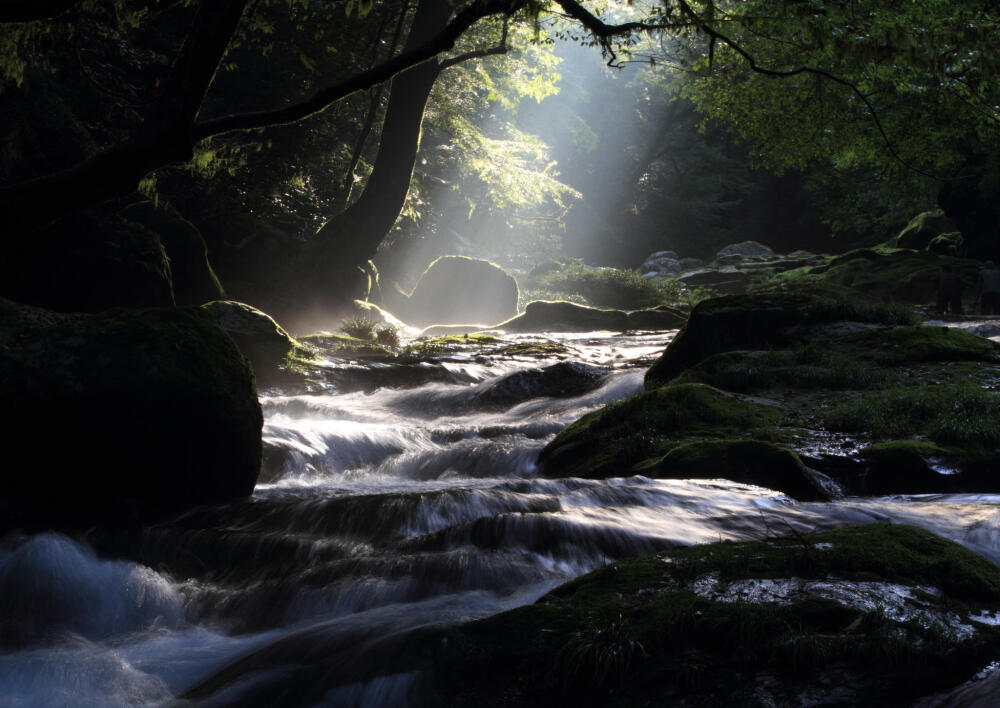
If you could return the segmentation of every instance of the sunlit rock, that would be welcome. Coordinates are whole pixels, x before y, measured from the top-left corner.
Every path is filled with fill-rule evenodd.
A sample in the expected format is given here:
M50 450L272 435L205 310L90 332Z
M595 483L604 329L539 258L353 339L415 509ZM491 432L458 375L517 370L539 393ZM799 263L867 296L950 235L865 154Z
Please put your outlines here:
M479 324L489 326L510 318L517 313L518 289L516 281L499 266L484 260L460 256L443 256L430 264L409 296L399 296L396 303L387 303L392 311L408 324L421 327L437 324Z
M250 365L210 313L199 308L114 310L94 315L63 315L0 300L0 389L5 403L0 429L5 455L3 500L44 520L64 523L73 518L123 513L134 507L155 511L225 500L251 494L260 468L262 416Z
M620 310L595 308L566 301L533 301L527 304L524 313L498 325L499 329L514 332L568 331L594 331L598 330L623 331L629 328L628 315Z

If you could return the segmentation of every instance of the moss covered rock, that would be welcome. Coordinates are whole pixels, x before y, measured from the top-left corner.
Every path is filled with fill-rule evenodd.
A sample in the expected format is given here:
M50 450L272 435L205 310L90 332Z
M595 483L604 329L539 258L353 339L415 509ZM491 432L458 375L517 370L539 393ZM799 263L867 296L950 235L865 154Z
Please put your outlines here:
M148 307L173 305L172 277L169 260L158 235L143 225L106 210L74 215L29 236L6 239L0 265L0 295L19 302L63 312L96 312L113 307Z
M159 511L227 500L251 494L260 469L262 417L250 364L210 313L199 308L182 309L114 310L94 315L66 315L0 301L0 389L5 402L0 429L4 448L3 501L12 508L31 511L45 523L59 524L74 518L89 519L131 510Z
M266 386L283 378L279 371L294 365L294 358L310 359L313 351L294 339L269 315L249 305L233 301L214 301L201 305L234 340L242 353L251 361L259 381Z
M772 424L778 417L778 410L702 384L681 384L648 391L586 415L559 433L540 453L538 462L545 476L603 478L633 474L633 465L668 450L672 442L694 435L716 436L728 434L739 435L756 427Z
M512 332L577 331L595 331L599 330L622 331L629 329L628 315L620 310L595 308L566 301L539 301L528 302L523 313L496 326L500 329Z
M679 328L687 321L687 314L670 306L661 305L655 307L627 312L627 324L629 329L638 330L667 330Z
M573 703L592 705L801 705L806 695L816 705L910 705L915 699L963 683L993 659L1000 648L1000 633L993 624L1000 608L1000 570L993 563L953 543L916 528L878 524L748 543L721 543L667 551L652 557L616 562L562 586L531 605L452 629L444 649L429 660L439 703L451 705L545 705Z
M408 297L404 297L390 307L406 323L419 327L425 327L436 324L478 324L493 325L517 314L518 290L516 281L500 267L486 260L457 256L443 256L430 264Z
M733 350L764 349L787 344L797 338L793 328L820 323L847 320L862 322L891 321L908 318L908 313L854 299L805 290L801 291L774 291L709 299L700 303L695 307L684 326L663 354L652 366L646 376L647 388L663 384L711 355Z
M804 465L798 455L784 447L771 443L754 440L730 440L720 441L704 440L679 445L663 456L640 463L633 468L636 473L656 478L689 479L722 479L774 489L800 501L830 500L830 490L821 477Z
M900 248L919 250L927 248L934 238L941 234L959 231L954 223L946 216L941 209L922 212L915 216L897 236L895 245Z

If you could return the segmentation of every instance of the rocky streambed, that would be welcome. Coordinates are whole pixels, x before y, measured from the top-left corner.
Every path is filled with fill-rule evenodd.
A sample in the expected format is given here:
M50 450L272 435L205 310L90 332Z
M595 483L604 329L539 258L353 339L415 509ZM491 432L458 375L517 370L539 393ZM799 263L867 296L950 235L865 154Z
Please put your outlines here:
M1000 656L1000 500L996 477L997 344L973 333L920 325L909 311L818 292L779 291L705 301L680 331L461 334L403 344L397 351L336 336L307 337L295 344L271 324L251 319L239 344L255 360L264 416L264 468L252 497L148 520L65 526L61 534L10 530L0 550L0 601L4 608L0 684L11 705L93 705L186 702L196 705L496 705L556 703L720 705L908 703L953 690Z

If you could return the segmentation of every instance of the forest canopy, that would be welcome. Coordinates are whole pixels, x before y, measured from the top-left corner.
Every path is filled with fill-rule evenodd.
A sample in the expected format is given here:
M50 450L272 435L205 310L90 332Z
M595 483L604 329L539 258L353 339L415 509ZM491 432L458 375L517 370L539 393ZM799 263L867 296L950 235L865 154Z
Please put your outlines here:
M0 204L6 236L36 232L87 210L124 208L143 197L170 204L199 228L231 281L267 281L266 289L291 288L340 300L358 294L360 270L405 222L456 235L478 233L497 240L530 233L539 244L582 222L623 224L638 233L636 251L659 246L654 231L665 215L655 205L674 199L680 233L727 232L751 192L780 186L783 172L812 187L810 223L872 239L899 225L917 208L940 204L960 227L973 254L997 252L1000 126L996 47L1000 14L989 2L943 0L736 2L596 2L515 0L343 2L299 0L221 0L217 2L54 0L6 4L0 11L0 55L6 123ZM603 57L606 72L622 73L621 104L641 126L595 130L601 109L558 97L561 75L577 76L579 59L560 67L573 42ZM614 225L594 236L622 253ZM765 177L735 167L749 162L771 172ZM607 203L601 218L587 218L597 203ZM554 112L531 107L545 100Z

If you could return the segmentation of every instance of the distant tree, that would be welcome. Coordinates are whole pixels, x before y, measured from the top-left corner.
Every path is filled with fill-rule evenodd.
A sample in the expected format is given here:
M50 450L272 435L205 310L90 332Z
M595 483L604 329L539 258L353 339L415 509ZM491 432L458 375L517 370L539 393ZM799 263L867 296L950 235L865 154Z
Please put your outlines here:
M700 3L679 1L680 11L699 24L698 41L674 57L691 71L686 93L709 118L723 123L752 143L756 162L770 167L800 167L826 161L841 171L877 170L882 181L899 191L921 192L937 188L941 204L960 225L974 252L996 254L1000 245L1000 134L1000 53L1000 5L979 0L801 1L776 4L765 0Z

